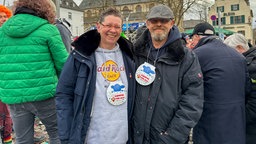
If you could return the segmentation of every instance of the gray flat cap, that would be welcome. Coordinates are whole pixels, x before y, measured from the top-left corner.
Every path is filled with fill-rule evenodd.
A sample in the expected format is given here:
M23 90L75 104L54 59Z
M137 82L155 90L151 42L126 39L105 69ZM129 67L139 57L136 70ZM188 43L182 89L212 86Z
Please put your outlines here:
M168 6L160 4L161 5L157 5L151 8L149 12L146 17L148 19L157 18L172 19L174 18L174 16L173 12Z

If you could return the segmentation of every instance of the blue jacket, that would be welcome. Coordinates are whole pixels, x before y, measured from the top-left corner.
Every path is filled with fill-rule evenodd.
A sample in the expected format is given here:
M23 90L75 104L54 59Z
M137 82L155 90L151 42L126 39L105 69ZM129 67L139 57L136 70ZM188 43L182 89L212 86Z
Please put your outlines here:
M63 68L59 81L57 88L56 100L56 104L58 120L58 128L59 136L61 140L62 144L84 144L84 142L88 128L90 124L92 104L94 95L96 79L96 63L94 51L97 49L100 42L100 35L96 30L92 30L80 36L72 45L76 48L71 53L66 63ZM118 43L123 54L123 58L126 69L125 68L128 79L128 113L129 129L130 127L130 121L131 117L134 98L135 88L135 80L133 76L134 75L135 67L132 54L131 49L132 44L124 38L119 38ZM130 134L130 128L129 131Z
M201 117L198 123L194 129L193 135L193 139L195 144L245 144L245 96L247 72L246 63L245 58L239 53L234 49L230 48L221 41L215 37L206 37L202 38L194 49L194 51L197 55L200 63L204 78L204 103L203 112Z

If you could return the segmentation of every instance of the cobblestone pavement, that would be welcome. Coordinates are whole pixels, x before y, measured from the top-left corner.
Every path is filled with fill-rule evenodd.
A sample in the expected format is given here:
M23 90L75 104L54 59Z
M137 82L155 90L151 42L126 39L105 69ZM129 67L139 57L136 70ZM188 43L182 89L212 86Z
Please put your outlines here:
M48 144L48 140L49 138L47 133L46 130L45 126L44 126L40 120L36 118L34 126L35 131L34 134L34 138L35 144Z

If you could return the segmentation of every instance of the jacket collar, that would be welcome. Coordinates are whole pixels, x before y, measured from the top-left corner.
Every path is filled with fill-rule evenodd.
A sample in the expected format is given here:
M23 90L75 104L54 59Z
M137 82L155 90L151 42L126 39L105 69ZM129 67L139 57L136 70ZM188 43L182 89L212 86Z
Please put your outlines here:
M24 7L17 7L14 13L14 15L21 14L30 14L36 16L38 16L36 12L36 11L33 10L23 6Z
M252 48L251 48L247 51L242 54L245 56L245 57L250 55L251 56L256 57L256 47Z
M177 62L180 62L183 58L185 54L184 48L185 48L182 44L181 40L179 38L168 45L164 46L166 47L166 53L162 56L173 60ZM147 56L148 46L151 43L150 36L148 28L139 38L134 45L134 49L133 49L135 54L139 54L142 55Z
M218 36L214 36L216 35L212 36L209 36L201 38L194 48L192 49L195 49L211 41L215 39L219 39Z
M98 47L100 43L100 38L101 40L100 34L96 31L98 30L91 30L81 35L77 40L72 43L72 47L73 45L75 49L76 50L80 53L85 56L90 56ZM133 58L133 55L131 50L132 46L132 43L124 38L120 37L117 42L119 45L121 50L125 53L131 58Z

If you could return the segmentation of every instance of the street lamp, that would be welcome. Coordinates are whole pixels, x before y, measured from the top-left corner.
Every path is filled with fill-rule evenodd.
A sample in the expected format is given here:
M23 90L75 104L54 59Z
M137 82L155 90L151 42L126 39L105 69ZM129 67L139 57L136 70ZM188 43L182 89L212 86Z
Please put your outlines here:
M127 18L126 16L126 29L128 35L128 24L129 18L131 13L130 12Z
M221 12L222 11L218 10L218 26L219 34L219 38L222 40L224 40L224 35L221 30Z
M56 14L57 18L60 18L60 0L56 0Z

